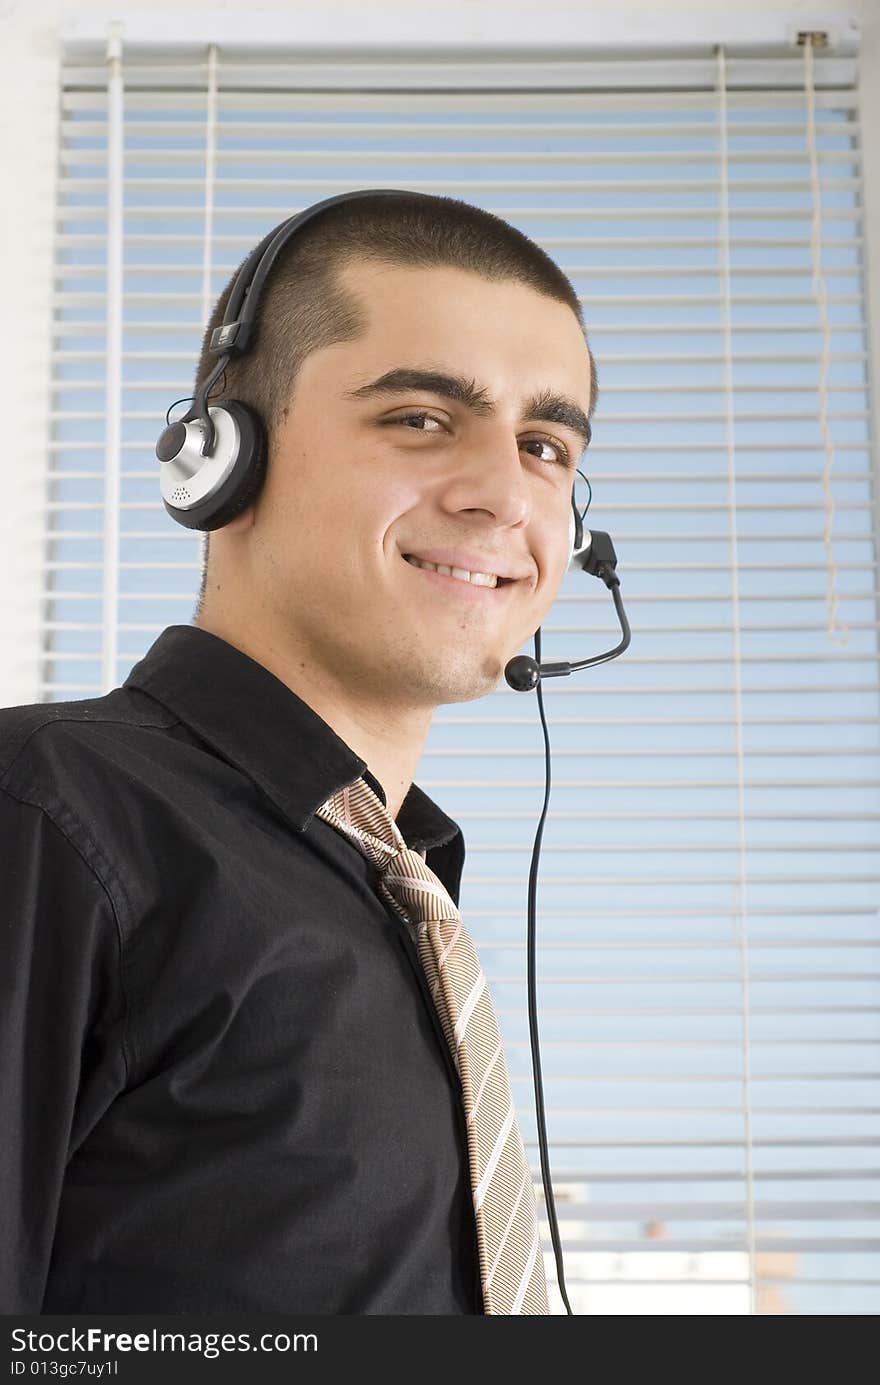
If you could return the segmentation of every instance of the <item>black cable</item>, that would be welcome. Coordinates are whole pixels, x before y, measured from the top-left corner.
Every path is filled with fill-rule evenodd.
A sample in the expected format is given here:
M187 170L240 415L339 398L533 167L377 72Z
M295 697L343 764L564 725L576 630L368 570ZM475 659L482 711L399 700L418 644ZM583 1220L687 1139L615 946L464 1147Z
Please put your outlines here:
M544 1198L556 1265L559 1291L568 1315L574 1315L568 1297L565 1283L563 1258L553 1195L547 1138L537 1013L536 974L536 903L538 862L551 789L551 753L541 685L539 680L536 691L545 747L545 796L533 846L528 886L527 975L527 995L530 1041L535 1094L535 1105ZM592 488L588 477L578 468L578 473L587 484L588 498L580 516L583 522L592 500ZM541 627L534 634L535 662L541 664Z
M589 492L587 501L580 516L582 523L586 515L586 514L590 507L592 499L592 489L591 484L587 476L577 467L577 474L586 482Z
M168 408L166 412L166 425L170 425L170 416L171 410L181 403L193 401L195 396L187 396L173 402ZM222 377L217 385L221 395L226 386L226 371L224 366L222 373ZM209 391L215 387L212 385L209 389Z
M181 403L192 401L193 396L187 396L173 402L167 409L165 418L166 420L166 425L170 426L170 416L171 410Z
M226 368L224 364L219 381L213 382L215 383L219 393L222 395L226 388ZM210 395L215 385L211 384L208 389L206 398Z
M529 1027L535 1092L535 1102L544 1197L556 1263L559 1290L568 1315L574 1315L566 1292L562 1253L553 1195L548 1152L537 1016L536 975L536 896L538 863L543 832L549 801L551 782L551 766L549 737L543 702L541 682L539 680L536 691L545 745L545 796L534 843L528 886L527 981ZM534 634L535 660L540 666L541 658L540 627Z

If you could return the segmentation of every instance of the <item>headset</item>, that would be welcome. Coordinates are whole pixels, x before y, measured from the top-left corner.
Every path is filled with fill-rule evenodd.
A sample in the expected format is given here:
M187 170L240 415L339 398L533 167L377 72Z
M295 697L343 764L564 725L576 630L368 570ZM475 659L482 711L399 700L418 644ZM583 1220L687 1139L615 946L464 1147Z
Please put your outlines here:
M212 331L208 350L219 360L192 396L192 405L180 421L170 422L171 405L154 451L161 465L160 482L164 507L173 520L188 528L206 532L221 529L254 501L265 479L268 449L265 423L251 406L231 398L210 406L207 399L231 359L252 349L257 339L259 305L268 279L279 256L300 229L333 206L366 197L432 197L399 189L362 189L325 198L279 224L263 238L240 267L229 296L222 324ZM579 512L572 488L569 522L569 569L599 577L611 592L623 638L613 649L577 662L541 663L541 627L534 634L535 657L520 655L507 662L503 674L513 691L536 691L545 744L545 796L534 842L528 888L528 1014L543 1188L560 1292L567 1314L572 1314L565 1284L563 1262L549 1165L537 1018L535 951L535 907L539 856L550 791L550 748L541 685L543 678L561 676L619 657L630 644L631 633L620 595L616 553L608 533L585 530L582 523L590 502Z

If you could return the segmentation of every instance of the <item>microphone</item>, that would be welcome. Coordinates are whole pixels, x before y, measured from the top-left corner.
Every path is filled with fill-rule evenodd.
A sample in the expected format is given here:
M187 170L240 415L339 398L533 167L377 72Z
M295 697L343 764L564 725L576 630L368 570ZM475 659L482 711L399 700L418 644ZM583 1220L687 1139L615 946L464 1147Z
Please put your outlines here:
M620 584L616 572L617 558L609 533L595 530L584 534L584 555L578 559L584 571L600 578L611 591L623 638L614 648L601 654L576 662L538 663L533 657L522 655L514 657L505 665L504 676L509 686L516 691L525 692L534 690L543 678L567 675L598 663L609 661L623 653L630 644L631 632L619 591Z

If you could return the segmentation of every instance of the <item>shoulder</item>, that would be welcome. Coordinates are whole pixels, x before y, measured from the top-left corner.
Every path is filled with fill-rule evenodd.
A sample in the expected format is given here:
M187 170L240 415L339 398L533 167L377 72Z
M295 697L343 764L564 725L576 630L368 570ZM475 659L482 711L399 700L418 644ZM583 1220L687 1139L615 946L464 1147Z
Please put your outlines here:
M123 892L111 843L127 819L126 806L138 775L132 772L133 765L149 765L159 737L177 722L175 716L149 697L134 690L119 688L100 698L0 708L0 795L5 820L21 818L16 831L24 833L29 823L35 832L36 821L27 810L40 809L106 886L112 884L117 898Z
M76 772L76 766L85 759L112 758L114 746L126 745L174 725L176 717L159 704L135 690L117 688L103 697L64 702L25 704L20 706L0 708L0 785L13 794L45 785L57 787Z

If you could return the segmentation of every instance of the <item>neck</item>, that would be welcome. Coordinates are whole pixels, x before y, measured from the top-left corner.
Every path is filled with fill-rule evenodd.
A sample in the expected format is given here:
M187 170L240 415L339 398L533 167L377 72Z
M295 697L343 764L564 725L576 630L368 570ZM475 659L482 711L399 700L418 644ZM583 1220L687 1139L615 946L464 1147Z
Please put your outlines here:
M287 648L284 643L257 629L245 630L223 619L201 613L192 624L226 641L266 668L317 713L367 766L385 791L387 809L395 820L412 782L434 712L430 708L401 706L392 702L386 692L374 699L340 681L320 661L310 661L304 651Z

